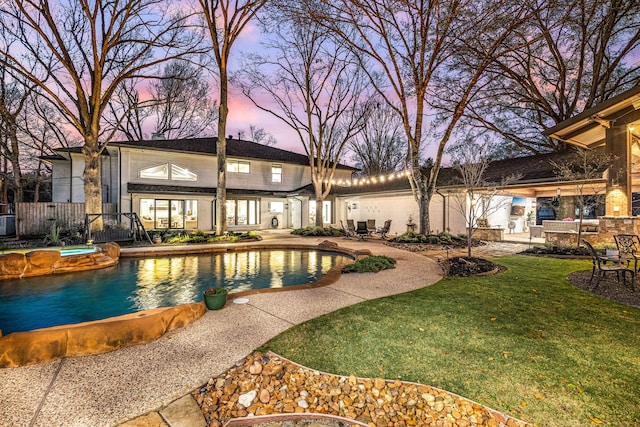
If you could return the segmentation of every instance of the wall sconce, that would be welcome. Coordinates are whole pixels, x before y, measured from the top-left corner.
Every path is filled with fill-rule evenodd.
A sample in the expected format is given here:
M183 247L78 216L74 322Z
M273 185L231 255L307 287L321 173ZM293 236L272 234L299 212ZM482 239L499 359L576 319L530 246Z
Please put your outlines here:
M353 209L357 209L357 205L356 203L352 203L351 208Z
M614 212L618 212L619 214L620 210L620 206L614 206L613 209Z
M285 209L288 209L289 205L288 203L285 203Z

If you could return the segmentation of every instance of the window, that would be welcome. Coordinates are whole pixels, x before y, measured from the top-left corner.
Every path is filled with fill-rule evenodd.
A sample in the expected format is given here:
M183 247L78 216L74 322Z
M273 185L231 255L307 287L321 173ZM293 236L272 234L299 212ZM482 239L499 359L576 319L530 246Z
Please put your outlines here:
M187 169L174 164L167 163L146 168L139 171L140 178L169 180L188 181L197 181L197 175Z
M250 164L248 161L232 160L227 160L227 172L240 173L250 173Z
M259 223L259 201L255 199L240 199L236 200L226 200L226 221L227 225L255 225Z
M277 202L270 202L269 205L269 212L274 213L283 213L284 211L284 202L279 202L281 201Z
M282 165L272 165L271 169L272 177L272 182L275 183L281 183L282 181Z
M158 165L147 168L140 170L139 174L140 178L158 179L169 180L169 169L168 164L161 164L163 165Z
M323 203L322 216L322 220L324 224L331 224L331 201L324 201ZM316 218L316 200L309 200L309 224L315 224Z
M171 180L190 181L197 181L197 175L185 168L172 164L171 167Z
M197 229L197 200L180 200L158 199L140 199L140 218L145 229Z

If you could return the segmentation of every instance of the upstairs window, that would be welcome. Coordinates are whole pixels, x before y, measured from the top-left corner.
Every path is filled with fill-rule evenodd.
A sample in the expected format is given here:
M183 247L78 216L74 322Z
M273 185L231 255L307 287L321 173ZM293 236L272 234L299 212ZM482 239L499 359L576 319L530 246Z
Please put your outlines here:
M272 165L271 169L272 173L272 182L275 183L281 183L282 181L282 165Z
M169 180L169 164L162 164L140 170L139 174L140 178L156 179Z
M197 175L185 168L172 164L171 167L171 180L188 181L197 181Z
M188 170L188 169L174 164L166 163L142 169L139 172L139 177L148 179L165 180L190 181L197 181L197 174Z
M247 174L250 173L250 164L248 161L232 160L227 160L227 172L239 173L243 173Z

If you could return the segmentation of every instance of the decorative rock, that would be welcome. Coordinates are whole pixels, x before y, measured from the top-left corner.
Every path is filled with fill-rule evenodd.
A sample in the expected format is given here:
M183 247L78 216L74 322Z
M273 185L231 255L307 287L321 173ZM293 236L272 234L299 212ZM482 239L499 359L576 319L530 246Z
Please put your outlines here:
M250 366L249 371L250 373L254 375L257 375L261 373L263 369L261 364L259 364L261 363L256 361Z
M243 364L220 376L225 379L222 387L219 379L210 381L206 385L193 392L195 400L200 406L209 426L222 426L231 418L259 415L300 413L305 412L321 413L344 417L373 427L406 426L488 426L525 427L531 425L495 412L481 405L432 387L396 381L388 382L380 378L372 379L359 379L353 376L340 377L306 369L273 355L266 359L258 352L247 358ZM261 375L254 374L256 363L262 365ZM232 394L225 394L229 390L233 390ZM315 423L303 425L315 426Z
M250 407L253 401L257 395L257 391L256 390L252 390L248 392L239 396L238 401L238 403L246 408Z

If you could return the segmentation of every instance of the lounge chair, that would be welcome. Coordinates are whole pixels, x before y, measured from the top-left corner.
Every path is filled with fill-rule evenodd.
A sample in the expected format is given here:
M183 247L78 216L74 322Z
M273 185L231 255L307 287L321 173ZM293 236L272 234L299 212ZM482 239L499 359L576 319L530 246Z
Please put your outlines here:
M377 229L376 232L380 237L381 239L386 240L390 229L391 221L393 221L389 219L384 222L384 226Z
M341 227L342 229L345 234L345 239L350 239L356 235L355 230L355 228L351 228L345 227L345 226L342 220L340 220Z
M376 233L377 229L376 230L375 219L368 219L366 223L367 224L366 227L370 236L372 233Z
M355 232L359 239L364 240L365 237L369 236L369 232L367 228L367 224L366 221L359 221L358 220L357 225Z

